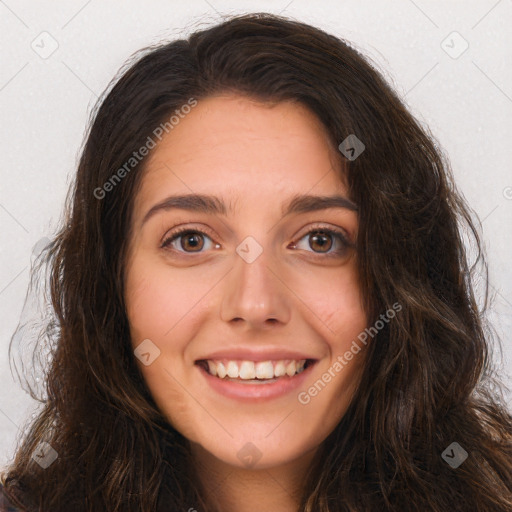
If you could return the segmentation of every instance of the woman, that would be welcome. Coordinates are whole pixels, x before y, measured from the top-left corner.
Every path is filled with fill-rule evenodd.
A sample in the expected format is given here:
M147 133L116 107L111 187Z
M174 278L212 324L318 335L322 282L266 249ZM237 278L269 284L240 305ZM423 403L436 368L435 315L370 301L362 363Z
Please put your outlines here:
M66 223L49 248L52 299L59 327L47 385L48 399L2 479L6 495L26 510L79 511L376 511L512 511L512 417L489 387L489 338L472 292L471 273L462 240L463 228L469 228L481 258L479 237L440 151L377 72L349 44L308 25L265 14L252 14L235 18L181 40L150 49L123 73L99 105L83 149Z

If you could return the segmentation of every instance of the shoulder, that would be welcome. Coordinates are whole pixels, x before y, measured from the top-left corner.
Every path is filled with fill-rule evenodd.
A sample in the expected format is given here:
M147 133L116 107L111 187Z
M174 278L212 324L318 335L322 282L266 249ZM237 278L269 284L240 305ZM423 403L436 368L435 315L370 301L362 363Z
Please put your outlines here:
M25 512L25 509L20 508L12 497L8 495L1 481L0 483L0 512Z

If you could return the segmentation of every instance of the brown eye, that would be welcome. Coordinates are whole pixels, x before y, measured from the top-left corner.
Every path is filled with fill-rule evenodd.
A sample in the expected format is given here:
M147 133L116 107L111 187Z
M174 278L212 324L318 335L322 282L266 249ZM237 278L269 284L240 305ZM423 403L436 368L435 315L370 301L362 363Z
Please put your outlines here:
M314 231L309 234L310 238L309 239L311 248L320 252L328 252L333 244L332 239L332 235L327 232L323 231Z
M205 245L205 238L211 241L210 237L202 231L189 229L184 229L179 231L171 233L170 236L165 239L161 246L163 248L183 253L201 253Z
M353 246L342 232L337 230L321 227L311 230L302 237L298 242L293 244L293 248L303 249L309 252L313 252L320 257L336 257L340 258L345 256L349 248ZM306 247L301 247L300 245L304 239L307 239Z
M204 245L204 241L201 234L195 233L189 233L180 236L181 242L181 247L185 250L200 251Z

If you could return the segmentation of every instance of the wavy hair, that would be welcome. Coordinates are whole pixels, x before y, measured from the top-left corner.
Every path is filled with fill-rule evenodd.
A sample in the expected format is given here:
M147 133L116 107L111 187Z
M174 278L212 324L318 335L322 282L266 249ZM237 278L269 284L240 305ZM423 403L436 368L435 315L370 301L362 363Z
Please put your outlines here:
M47 266L53 320L39 336L53 339L50 362L44 380L46 397L2 476L6 489L30 510L89 512L135 512L211 510L194 472L187 440L162 417L134 360L124 300L123 273L134 198L142 178L146 159L142 160L100 200L97 192L169 116L192 98L200 100L215 94L235 92L265 102L297 101L308 107L324 124L335 147L353 133L365 144L366 150L355 160L347 159L339 177L346 180L350 198L359 205L358 268L365 309L371 324L396 301L403 307L399 315L380 330L368 348L367 361L359 387L345 415L321 446L304 483L300 512L383 511L512 511L512 416L499 396L501 388L490 356L494 336L483 315L488 307L488 289L485 285L483 305L479 306L474 285L480 268L488 269L473 213L455 186L448 160L428 129L421 126L370 60L348 42L306 24L270 14L259 13L234 17L181 39L149 47L136 54L112 81L93 111L62 225L40 258ZM469 454L457 469L443 461L442 453L455 441ZM31 456L43 440L59 454L45 470ZM470 265L468 247L476 248L475 262Z

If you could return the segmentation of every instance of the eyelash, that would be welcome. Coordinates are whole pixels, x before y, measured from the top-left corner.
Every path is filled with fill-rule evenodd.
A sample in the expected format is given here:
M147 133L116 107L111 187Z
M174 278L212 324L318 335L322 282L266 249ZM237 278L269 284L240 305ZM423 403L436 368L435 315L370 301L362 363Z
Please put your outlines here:
M326 235L332 235L338 238L342 246L340 249L327 253L312 253L321 258L339 258L344 256L347 249L355 246L347 238L342 231L329 227L319 225L321 226L315 226L299 238L297 241L292 243L294 246L304 238L312 233L321 232ZM164 240L161 245L161 248L182 254L201 254L201 252L194 253L185 252L174 249L168 249L169 245L174 241L187 234L199 234L207 236L213 240L212 234L206 230L186 228L179 228L169 234Z

